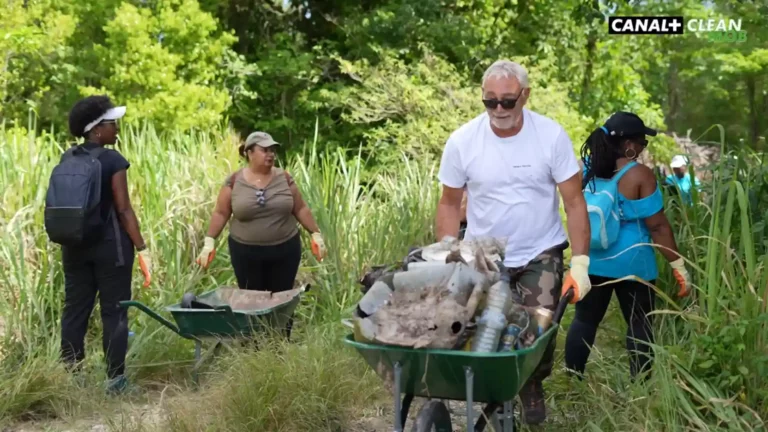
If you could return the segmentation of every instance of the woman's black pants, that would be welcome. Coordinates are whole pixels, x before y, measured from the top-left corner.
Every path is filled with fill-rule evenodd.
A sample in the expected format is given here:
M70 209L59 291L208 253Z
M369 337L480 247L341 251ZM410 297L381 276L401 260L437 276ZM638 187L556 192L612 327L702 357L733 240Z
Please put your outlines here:
M276 292L285 291L293 289L295 280L301 260L301 241L300 236L298 232L294 237L281 244L266 246L249 245L238 242L230 236L228 240L231 261L239 288L244 289ZM286 335L290 337L293 319L292 317L287 324Z
M123 374L127 347L128 332L127 311L119 305L119 301L131 300L131 282L134 259L134 250L132 242L123 230L119 230L119 242L108 229L109 235L96 244L79 248L68 247L62 248L62 259L65 282L65 297L62 317L61 342L61 355L65 362L74 366L85 358L84 341L87 332L88 324L98 293L103 331L102 342L107 364L108 378L113 378Z
M639 282L633 281L622 281L603 286L595 286L615 279L590 275L592 288L585 298L575 304L575 318L568 331L565 347L565 360L567 368L583 376L589 354L594 343L598 326L604 317L614 292L617 296L621 310L628 327L626 335L626 347L629 353L631 374L634 378L638 373L648 371L652 364L653 355L649 343L653 343L652 316L647 314L654 310L655 294L653 289Z

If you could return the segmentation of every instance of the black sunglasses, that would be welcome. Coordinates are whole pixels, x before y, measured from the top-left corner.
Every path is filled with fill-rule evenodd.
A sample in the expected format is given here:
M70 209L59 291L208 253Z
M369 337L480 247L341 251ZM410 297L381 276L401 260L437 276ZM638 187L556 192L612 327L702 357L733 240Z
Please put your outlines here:
M482 101L486 108L491 109L496 109L497 105L501 105L503 109L510 110L514 108L518 99L504 99L500 100L494 99L483 99Z
M487 109L496 109L497 105L501 105L503 109L507 110L511 110L515 107L517 102L525 89L523 87L520 91L517 97L513 99L507 98L499 100L494 98L495 99L482 99L483 103Z

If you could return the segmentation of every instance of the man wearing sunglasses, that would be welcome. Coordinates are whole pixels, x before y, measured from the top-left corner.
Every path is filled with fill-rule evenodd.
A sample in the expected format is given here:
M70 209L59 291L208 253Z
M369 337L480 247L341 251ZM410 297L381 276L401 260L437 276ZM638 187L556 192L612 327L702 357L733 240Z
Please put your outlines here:
M591 288L588 276L590 231L586 203L582 194L581 171L570 139L564 129L552 119L524 108L530 94L527 73L523 67L510 61L500 60L491 65L482 78L482 101L487 110L452 133L445 146L438 175L443 187L436 218L437 238L458 237L463 187L468 193L466 240L488 237L507 238L504 265L512 275L513 288L519 291L527 307L543 307L554 311L562 294L573 288L573 302L581 300ZM551 374L555 344L554 338L546 351L539 366L520 393L523 404L523 418L527 424L541 424L546 418L542 381ZM570 272L564 277L564 251L570 244L560 216L558 191L562 197L567 219L572 255Z

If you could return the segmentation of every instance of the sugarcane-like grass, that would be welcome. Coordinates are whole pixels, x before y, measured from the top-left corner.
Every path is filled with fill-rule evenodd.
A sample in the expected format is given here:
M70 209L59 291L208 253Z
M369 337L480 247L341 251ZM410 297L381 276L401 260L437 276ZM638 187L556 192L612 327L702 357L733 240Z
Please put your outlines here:
M313 285L299 308L292 342L264 338L258 350L246 347L224 355L203 370L200 389L193 388L189 375L194 346L143 314L130 310L130 328L135 334L130 343L126 369L135 391L119 399L104 395L104 368L97 306L86 341L88 353L83 375L71 377L58 362L63 283L59 247L48 242L43 226L43 204L49 173L66 144L54 141L49 134L4 127L0 137L0 427L28 420L75 422L83 418L98 418L114 430L235 431L355 430L358 420L381 407L388 414L390 397L377 376L339 340L346 334L340 320L349 315L360 295L357 281L369 265L397 263L411 247L433 241L434 212L440 192L434 163L403 159L398 167L371 168L354 152L317 153L316 141L278 162L293 174L324 235L330 254L321 264L310 255L306 234L299 280ZM562 369L562 345L573 311L567 312L559 338L555 373L545 383L550 418L544 430L664 431L709 430L759 430L768 413L768 368L766 312L768 277L764 226L768 173L760 155L742 150L737 162L721 162L715 169L714 181L705 183L705 196L694 195L696 205L687 209L673 204L675 196L668 196L668 213L697 288L691 298L682 301L673 297L677 290L667 264L660 257L654 371L648 381L630 380L624 343L625 325L614 303L602 326L583 383L570 379ZM201 293L223 285L235 285L224 234L217 240L218 256L208 271L200 271L193 262L200 249L217 192L227 175L242 166L234 138L227 130L158 136L150 125L123 128L120 149L131 163L128 176L131 198L156 265L151 288L143 289L137 268L132 295L159 312L187 292ZM146 405L159 407L161 413L151 419L134 415L129 407Z

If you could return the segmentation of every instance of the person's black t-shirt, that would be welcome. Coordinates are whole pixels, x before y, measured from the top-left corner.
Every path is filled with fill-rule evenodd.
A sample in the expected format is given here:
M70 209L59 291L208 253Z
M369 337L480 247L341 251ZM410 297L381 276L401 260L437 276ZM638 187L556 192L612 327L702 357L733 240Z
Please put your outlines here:
M114 205L114 199L112 189L112 178L114 174L122 170L126 170L130 167L130 163L116 150L107 148L98 158L101 164L102 175L101 196L101 217L104 222L108 222L110 208ZM83 144L83 147L90 150L98 147L98 144L88 143Z

